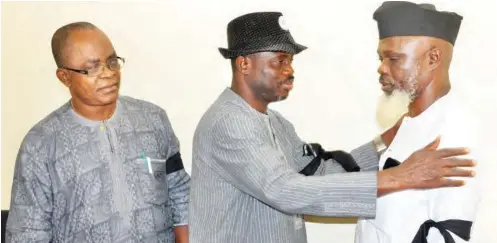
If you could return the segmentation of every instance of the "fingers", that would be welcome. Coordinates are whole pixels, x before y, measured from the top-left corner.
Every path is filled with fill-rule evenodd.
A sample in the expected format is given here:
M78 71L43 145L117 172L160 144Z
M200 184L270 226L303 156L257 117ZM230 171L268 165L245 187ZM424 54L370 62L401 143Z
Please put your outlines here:
M440 143L440 137L439 135L436 139L426 146L425 145L425 149L432 150L436 150Z
M444 179L442 181L442 187L459 187L465 185L465 181L461 180Z
M476 161L475 161L471 159L452 158L447 158L445 159L444 159L446 163L446 166L451 167L473 167L476 165Z
M440 149L436 151L435 152L435 158L444 158L456 156L465 155L469 153L470 152L468 148L443 148L445 149Z
M475 176L475 172L471 170L466 170L454 168L450 168L452 169L447 169L445 175L443 176L448 177L473 177Z

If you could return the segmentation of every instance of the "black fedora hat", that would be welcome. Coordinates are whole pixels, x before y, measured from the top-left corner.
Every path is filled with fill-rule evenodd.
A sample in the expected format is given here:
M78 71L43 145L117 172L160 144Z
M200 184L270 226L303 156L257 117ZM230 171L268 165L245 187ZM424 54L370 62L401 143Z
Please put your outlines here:
M289 31L286 27L284 17L281 12L254 12L237 17L228 23L227 30L228 48L218 48L224 58L229 59L244 55L260 52L284 52L292 54L297 54L308 48L295 42Z

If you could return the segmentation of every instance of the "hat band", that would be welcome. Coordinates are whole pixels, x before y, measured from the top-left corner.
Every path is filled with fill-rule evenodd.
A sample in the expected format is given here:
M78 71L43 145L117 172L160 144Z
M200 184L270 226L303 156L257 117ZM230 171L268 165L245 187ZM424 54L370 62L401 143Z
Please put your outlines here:
M252 39L249 41L238 43L235 45L228 48L229 49L233 51L253 51L261 49L279 44L296 44L294 40L290 34L288 33L282 33L282 34L263 37L262 38Z

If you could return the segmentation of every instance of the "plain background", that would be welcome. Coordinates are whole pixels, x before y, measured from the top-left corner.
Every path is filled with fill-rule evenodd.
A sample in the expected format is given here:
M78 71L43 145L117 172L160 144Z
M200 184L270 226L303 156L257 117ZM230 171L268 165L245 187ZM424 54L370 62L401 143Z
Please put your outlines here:
M349 150L370 140L378 131L374 120L376 100L380 92L376 70L379 63L376 51L378 40L377 27L371 16L381 2L376 0L334 1L206 1L182 1L155 2L32 2L2 3L1 127L2 209L9 208L11 186L14 163L21 140L34 124L68 100L68 92L55 76L56 67L51 54L50 41L53 32L62 25L76 21L88 21L94 23L107 33L119 55L126 58L122 81L122 94L151 101L166 109L179 140L186 167L190 168L192 138L196 126L201 116L222 90L230 84L231 76L229 61L222 58L216 47L226 47L226 25L233 18L251 11L282 11L287 18L290 29L297 42L310 48L294 58L295 88L288 100L271 106L293 122L299 134L304 140L318 142L329 148ZM443 1L426 1L436 4L438 9L457 12L465 17L456 43L451 72L451 77L454 89L462 90L467 103L474 105L474 116L480 117L485 155L480 165L485 168L479 176L486 182L475 235L477 242L495 242L497 193L497 156L492 152L496 149L497 98L491 97L496 91L497 19L495 12L497 5L495 0L447 0ZM309 243L328 242L353 242L354 219L313 219L327 223L308 223Z

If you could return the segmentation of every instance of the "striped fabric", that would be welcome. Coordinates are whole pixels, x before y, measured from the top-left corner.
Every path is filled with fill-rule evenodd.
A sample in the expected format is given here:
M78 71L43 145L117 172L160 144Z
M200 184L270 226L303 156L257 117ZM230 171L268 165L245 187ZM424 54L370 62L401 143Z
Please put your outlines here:
M366 144L351 152L363 170L370 172L345 173L341 166L336 163L325 162L318 170L316 176L307 177L297 173L310 161L312 157L303 157L303 143L296 134L293 126L278 113L271 110L267 114L263 114L250 107L244 100L231 90L227 88L203 116L196 130L194 137L189 213L190 242L195 243L297 243L306 242L305 226L301 215L338 216L352 216L371 217L375 215L377 184L376 172L378 168L378 157L371 143Z

